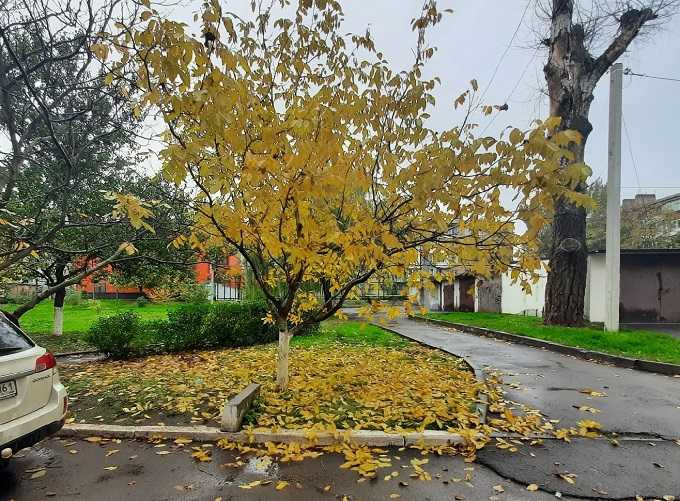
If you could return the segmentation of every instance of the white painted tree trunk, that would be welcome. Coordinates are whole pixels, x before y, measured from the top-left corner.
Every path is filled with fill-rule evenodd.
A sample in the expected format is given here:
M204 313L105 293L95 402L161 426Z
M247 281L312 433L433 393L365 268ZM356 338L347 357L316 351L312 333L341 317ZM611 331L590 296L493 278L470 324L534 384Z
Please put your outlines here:
M277 355L277 385L280 391L283 391L287 390L289 379L289 358L290 340L293 336L286 330L279 330L279 341Z
M53 326L53 335L57 336L61 336L63 333L63 307L54 307Z

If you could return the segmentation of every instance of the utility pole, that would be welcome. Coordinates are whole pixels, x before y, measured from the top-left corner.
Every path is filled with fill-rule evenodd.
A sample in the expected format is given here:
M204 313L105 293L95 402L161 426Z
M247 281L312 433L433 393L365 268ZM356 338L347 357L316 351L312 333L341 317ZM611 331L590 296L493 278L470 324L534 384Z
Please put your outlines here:
M606 241L605 272L606 270L605 325L605 330L615 332L619 330L620 265L620 203L621 181L621 132L622 110L622 82L623 68L621 63L614 63L610 71L609 120L607 197Z

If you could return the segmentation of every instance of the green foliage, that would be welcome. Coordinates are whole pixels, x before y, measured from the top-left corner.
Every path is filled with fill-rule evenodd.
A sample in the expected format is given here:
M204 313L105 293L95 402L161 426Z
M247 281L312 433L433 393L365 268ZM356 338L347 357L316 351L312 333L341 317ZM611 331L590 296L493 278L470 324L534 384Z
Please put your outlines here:
M141 308L145 307L149 304L149 300L144 296L140 296L135 300L137 307Z
M65 296L64 300L64 304L67 305L75 306L80 305L84 302L84 298L80 292L70 292Z
M164 326L157 322L153 327L155 339L157 343L163 345L164 349L168 351L180 351L197 348L202 346L202 337L201 328L204 319L210 308L210 304L204 303L202 304L184 304L172 311L168 312L168 319Z
M104 317L97 320L90 328L85 338L86 342L94 346L103 353L115 359L125 359L134 353L134 342L140 335L142 331L142 324L138 315L132 312L125 312L120 314L109 317Z
M680 340L666 334L648 331L623 329L619 332L606 332L602 328L590 327L574 327L550 326L542 324L542 318L508 314L451 312L430 312L426 317L512 333L582 348L634 358L676 363L680 363Z
M8 292L6 295L6 299L8 303L13 303L21 305L32 300L34 296L30 294L20 293L16 293Z
M234 302L214 303L204 320L201 330L204 346L224 347L249 346L274 340L277 336L275 329L270 325L265 325L263 320L268 310L264 302L247 301L249 302Z
M179 300L183 302L195 304L204 304L209 302L209 290L204 284L192 283L186 283L181 286L179 296Z

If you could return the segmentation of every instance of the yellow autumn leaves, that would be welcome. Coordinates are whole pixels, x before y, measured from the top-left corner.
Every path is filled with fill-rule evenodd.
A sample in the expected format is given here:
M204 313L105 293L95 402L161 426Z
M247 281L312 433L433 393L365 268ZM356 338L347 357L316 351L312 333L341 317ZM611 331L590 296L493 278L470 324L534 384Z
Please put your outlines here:
M421 259L464 266L481 276L504 270L517 262L516 277L527 281L538 266L536 233L546 222L555 196L578 197L569 189L583 177L580 169L560 170L560 159L572 156L567 146L580 138L569 132L554 132L560 121L552 118L528 131L513 129L504 138L477 137L470 123L437 131L426 127L437 78L424 79L420 62L402 73L393 70L368 35L347 35L342 27L343 14L338 2L298 2L295 14L274 7L265 14L254 8L244 19L222 10L218 2L206 2L201 16L201 35L192 35L185 25L145 10L138 25L111 36L111 44L120 57L111 63L114 76L123 64L134 65L141 94L135 109L150 108L160 112L167 126L162 154L164 176L178 184L188 183L194 197L190 206L195 215L191 245L197 247L236 248L250 264L254 277L270 301L273 321L294 329L310 318L320 320L331 314L357 283L379 274L408 275ZM326 283L330 299L309 293L310 287ZM500 198L505 191L516 194L513 207L506 207ZM472 82L467 102L477 99L477 82ZM98 48L96 54L103 59L109 54Z
M218 422L223 402L251 382L263 383L262 396L250 424L257 427L275 428L304 428L327 431L354 429L400 430L449 429L475 427L480 423L475 408L478 392L483 390L467 367L454 357L413 344L402 349L335 344L330 346L293 349L291 355L293 366L289 390L283 394L276 391L271 375L274 371L273 346L267 346L176 355L154 356L139 360L120 362L111 361L63 368L63 377L75 401L72 407L76 420L89 404L105 397L114 421L133 422L139 420L149 423L170 419L185 422Z

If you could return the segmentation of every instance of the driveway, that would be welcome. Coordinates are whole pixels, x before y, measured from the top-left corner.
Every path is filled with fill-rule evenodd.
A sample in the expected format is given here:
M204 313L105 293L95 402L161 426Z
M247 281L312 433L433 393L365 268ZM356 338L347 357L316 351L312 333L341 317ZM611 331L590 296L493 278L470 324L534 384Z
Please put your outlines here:
M597 497L599 492L608 492L603 498L634 498L636 494L660 499L664 495L673 495L680 499L680 378L660 375L599 364L544 350L481 337L447 328L407 319L399 319L389 323L388 327L404 336L451 353L461 355L479 367L501 371L504 375L506 399L539 409L550 419L560 421L555 427L569 427L584 419L598 420L606 432L619 435L615 442L604 439L574 441L570 444L553 440L520 454L505 454L491 447L482 450L479 458L481 463L515 481L540 483L548 488L554 487L557 470L564 469L577 474L579 481L561 491L583 497ZM596 414L578 410L583 406L598 409ZM543 483L537 480L539 472L543 477Z
M0 501L32 501L36 500L129 501L203 500L286 501L328 500L369 501L401 499L410 501L479 500L498 499L500 487L504 501L546 501L554 499L553 495L542 492L527 492L524 486L510 481L482 466L466 463L460 458L430 456L429 461L423 468L431 474L433 480L423 481L408 477L413 471L409 460L422 457L416 450L391 451L392 463L376 480L358 482L356 472L338 468L344 461L343 456L331 454L295 463L264 463L239 457L237 453L214 449L211 462L197 463L191 457L191 445L177 446L170 441L159 444L131 441L96 444L80 441L49 439L14 460L8 469L0 472ZM239 486L246 486L258 480L264 483L245 490ZM282 480L289 484L278 492L276 485ZM384 480L392 472L397 472L399 476ZM245 464L237 465L241 459Z

